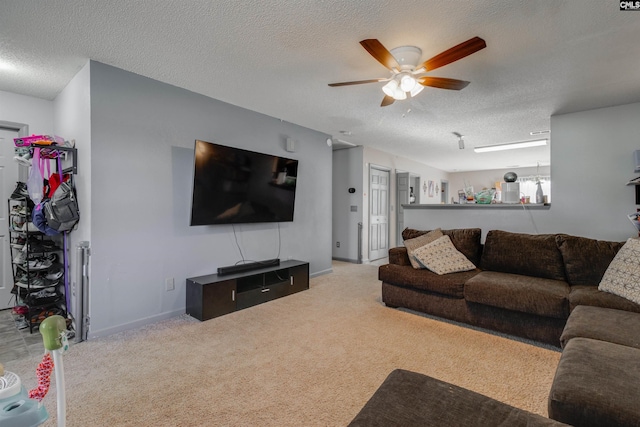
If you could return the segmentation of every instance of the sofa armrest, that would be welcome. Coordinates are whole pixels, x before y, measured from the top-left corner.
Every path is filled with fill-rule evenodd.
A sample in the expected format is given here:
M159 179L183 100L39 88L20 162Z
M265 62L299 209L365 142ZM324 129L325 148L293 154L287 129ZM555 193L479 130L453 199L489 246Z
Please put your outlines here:
M403 266L406 265L410 266L411 264L409 260L407 248L403 246L401 247L395 247L389 249L389 263Z

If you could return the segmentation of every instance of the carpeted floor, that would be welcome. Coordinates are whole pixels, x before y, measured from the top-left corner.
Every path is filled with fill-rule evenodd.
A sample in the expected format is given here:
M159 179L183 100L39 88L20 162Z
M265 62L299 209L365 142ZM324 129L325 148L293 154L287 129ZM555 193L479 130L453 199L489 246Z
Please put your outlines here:
M334 262L334 273L312 279L310 290L204 322L196 321L186 315L135 330L74 345L64 357L67 400L67 426L344 426L351 420L389 373L396 367L417 371L487 395L520 408L547 416L547 397L560 355L557 351L387 307L380 301L380 283L377 279L377 266ZM6 369L18 374L28 389L36 384L35 372L40 356L7 363ZM52 418L44 425L55 426L55 383L45 401Z

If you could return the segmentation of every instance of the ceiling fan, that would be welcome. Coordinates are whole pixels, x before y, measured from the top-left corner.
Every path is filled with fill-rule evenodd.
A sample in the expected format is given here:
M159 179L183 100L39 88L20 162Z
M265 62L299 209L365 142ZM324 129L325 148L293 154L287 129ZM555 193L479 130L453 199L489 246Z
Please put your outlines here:
M360 43L372 56L392 73L390 77L337 83L330 83L329 87L334 87L382 82L387 82L382 89L385 94L381 104L382 107L393 104L396 100L404 100L408 96L413 97L423 90L425 86L454 90L460 90L467 86L470 82L450 78L434 77L423 75L428 72L456 61L474 53L486 47L486 42L478 37L474 37L439 54L418 65L422 52L420 48L413 46L401 46L389 51L376 39L363 39Z

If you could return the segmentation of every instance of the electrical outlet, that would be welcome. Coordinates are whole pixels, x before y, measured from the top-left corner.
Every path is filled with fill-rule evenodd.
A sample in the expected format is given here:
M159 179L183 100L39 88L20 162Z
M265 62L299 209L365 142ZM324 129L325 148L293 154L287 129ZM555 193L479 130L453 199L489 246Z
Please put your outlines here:
M168 291L172 291L175 289L175 285L174 278L165 278L165 290Z
M339 248L340 246L340 242L338 242L340 241L336 242L336 247Z

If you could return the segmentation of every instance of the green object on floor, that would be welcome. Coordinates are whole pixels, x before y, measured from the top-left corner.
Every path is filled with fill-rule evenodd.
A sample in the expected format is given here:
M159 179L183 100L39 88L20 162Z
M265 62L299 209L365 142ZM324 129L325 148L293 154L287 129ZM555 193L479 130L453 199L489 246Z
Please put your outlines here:
M59 349L63 347L61 336L62 332L66 330L66 321L61 315L54 315L43 320L39 328L40 332L43 337L44 348L50 351Z

